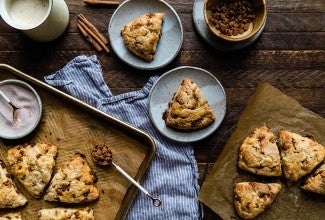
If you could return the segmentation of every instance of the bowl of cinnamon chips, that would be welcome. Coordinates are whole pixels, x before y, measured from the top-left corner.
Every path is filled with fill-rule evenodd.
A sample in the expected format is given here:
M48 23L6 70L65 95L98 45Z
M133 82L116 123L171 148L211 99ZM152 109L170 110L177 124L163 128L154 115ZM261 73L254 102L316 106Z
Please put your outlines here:
M209 29L216 37L228 42L239 42L251 40L255 40L261 33L265 25L266 17L267 13L266 0L205 0L204 5L204 15L205 21Z

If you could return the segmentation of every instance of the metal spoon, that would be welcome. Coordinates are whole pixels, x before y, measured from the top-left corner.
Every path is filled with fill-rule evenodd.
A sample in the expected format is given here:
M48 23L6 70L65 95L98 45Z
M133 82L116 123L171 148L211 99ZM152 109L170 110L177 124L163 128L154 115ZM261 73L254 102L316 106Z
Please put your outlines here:
M125 172L122 168L117 165L112 161L112 165L125 177L130 181L138 188L149 197L152 201L154 206L157 207L161 205L162 203L160 199L156 197L154 197L145 189L137 182Z
M14 105L8 97L9 96L5 95L0 89L0 94L5 100L13 109L13 120L16 124L20 124L21 122L21 120L19 119L17 111L20 109Z
M108 146L106 145L96 145L93 150L91 154L93 158L99 165L106 166L111 164L125 177L131 182L147 196L152 200L153 204L155 207L159 207L162 203L162 202L159 198L155 197L154 197L136 181L130 176L120 167L112 161L112 153Z

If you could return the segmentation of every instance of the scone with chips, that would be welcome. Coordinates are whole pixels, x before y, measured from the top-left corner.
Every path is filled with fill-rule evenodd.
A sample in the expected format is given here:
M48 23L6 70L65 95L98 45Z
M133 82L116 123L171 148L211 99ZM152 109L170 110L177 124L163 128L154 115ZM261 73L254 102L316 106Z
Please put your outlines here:
M84 208L65 208L60 207L56 208L44 209L39 210L38 214L39 220L71 220L75 219L86 220L95 220L94 214L92 209L88 207Z
M4 215L0 216L0 220L22 220L22 216L20 212L11 212L13 213L8 213Z
M68 203L85 203L90 202L96 200L99 196L99 190L96 185L97 181L97 178L95 174L86 159L85 154L77 153L60 168L51 181L50 185L46 191L44 198L46 201L50 201Z
M281 176L282 174L280 157L280 153L276 142L276 138L272 131L265 125L257 129L244 140L239 149L239 158L238 165L240 168L250 172L254 174L266 176Z
M0 208L14 208L18 207L23 206L27 203L27 200L25 196L19 192L18 191L16 186L7 170L5 163L1 160L0 161Z
M206 127L210 125L215 121L215 117L213 112L209 105L207 100L197 85L192 80L188 78L184 78L181 83L168 106L168 107L163 114L163 118L167 126L177 130L194 130Z
M8 156L7 158L11 166L11 170L12 172L32 195L36 198L40 198L45 188L50 181L55 167L55 161L58 151L58 147L54 145L43 143L35 143L31 144L19 145L8 150Z
M136 55L147 61L152 61L156 52L157 45L161 35L162 31L162 26L164 15L164 13L149 13L137 18L131 22L125 25L121 32L126 47Z
M320 194L325 195L325 161L321 166L316 169L312 174L307 177L305 182L304 185L301 186L302 189L312 192Z
M316 141L308 137L304 137L298 134L284 130L279 132L279 144L280 148L282 165L285 177L291 182L296 182L302 177L312 172L318 165L324 161L325 155L325 148L320 144Z
M234 202L235 208L239 216L244 219L253 219L260 214L264 212L267 207L271 205L282 188L281 184L275 183L270 183L248 182L241 182L235 184L234 189Z

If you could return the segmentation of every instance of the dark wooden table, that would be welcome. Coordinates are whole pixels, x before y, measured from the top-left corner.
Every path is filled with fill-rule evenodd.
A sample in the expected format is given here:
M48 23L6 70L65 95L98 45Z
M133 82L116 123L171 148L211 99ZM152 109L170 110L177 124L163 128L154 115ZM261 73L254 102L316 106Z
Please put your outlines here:
M96 54L102 66L105 80L113 93L115 95L140 89L152 74L161 74L178 66L187 65L203 68L214 74L224 86L227 97L227 112L224 120L216 132L209 137L195 144L195 153L199 168L201 182L206 165L212 166L223 147L217 145L223 135L234 126L258 85L262 82L266 82L276 87L288 95L296 99L305 107L324 117L325 111L325 8L324 0L295 0L291 1L267 0L268 12L266 25L262 34L254 44L244 50L228 53L221 52L210 47L200 36L196 30L192 18L192 11L194 0L167 0L174 7L181 19L184 31L184 41L181 49L174 61L164 68L154 71L144 71L135 69L126 65L112 52L108 55L104 53L97 53L86 41L81 35L76 26L77 15L82 12L108 39L107 32L108 24L115 7L91 7L85 6L82 0L66 0L70 13L70 22L66 33L54 42L48 43L38 43L28 39L19 31L15 30L0 20L0 63L8 64L39 79L61 68L72 59L80 54L91 55ZM207 219L213 219L217 217L212 211L205 207L204 211ZM213 157L208 157L213 151Z

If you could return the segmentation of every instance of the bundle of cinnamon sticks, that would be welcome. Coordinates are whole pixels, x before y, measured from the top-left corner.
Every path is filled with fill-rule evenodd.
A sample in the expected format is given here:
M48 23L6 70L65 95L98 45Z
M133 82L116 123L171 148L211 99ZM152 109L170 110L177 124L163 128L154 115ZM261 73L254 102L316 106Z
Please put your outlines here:
M103 50L107 53L109 53L110 52L107 46L108 42L105 38L98 30L84 15L80 14L79 13L78 18L77 25L82 34L91 45L94 46L97 51L100 52Z

